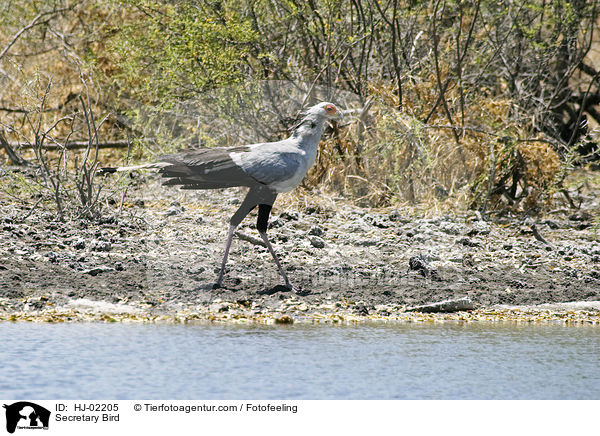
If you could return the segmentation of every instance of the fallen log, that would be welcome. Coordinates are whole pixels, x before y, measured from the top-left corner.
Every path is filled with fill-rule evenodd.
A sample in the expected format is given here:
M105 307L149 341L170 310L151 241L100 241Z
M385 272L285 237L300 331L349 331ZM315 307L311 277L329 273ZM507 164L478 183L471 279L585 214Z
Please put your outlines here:
M455 312L467 310L473 310L475 306L471 299L467 297L453 300L446 300L434 303L423 305L411 307L406 310L408 312L437 313L442 313Z

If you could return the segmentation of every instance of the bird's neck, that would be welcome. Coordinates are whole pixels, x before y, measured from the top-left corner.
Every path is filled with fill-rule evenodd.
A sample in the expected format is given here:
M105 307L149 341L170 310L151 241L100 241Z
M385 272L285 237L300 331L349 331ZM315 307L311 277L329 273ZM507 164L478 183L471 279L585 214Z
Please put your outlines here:
M291 137L297 140L301 143L312 144L318 144L323 133L325 118L313 115L309 115L302 119L302 120L294 130Z

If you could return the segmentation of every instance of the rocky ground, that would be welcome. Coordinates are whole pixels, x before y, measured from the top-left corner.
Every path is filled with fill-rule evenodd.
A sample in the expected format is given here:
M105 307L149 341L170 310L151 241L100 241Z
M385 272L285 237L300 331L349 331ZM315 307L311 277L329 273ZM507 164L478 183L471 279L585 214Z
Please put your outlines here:
M300 291L301 296L284 288L268 251L258 243L254 215L245 221L234 241L223 289L213 289L226 235L228 217L235 211L244 193L239 189L193 192L161 187L157 177L143 174L130 189L122 212L118 214L118 204L108 205L101 221L59 222L51 212L38 208L23 220L30 210L4 198L0 200L0 319L36 319L53 320L102 319L253 320L278 322L383 319L481 319L524 318L600 321L600 238L599 203L592 188L580 210L560 209L539 219L499 218L485 222L476 212L422 218L410 209L373 210L356 207L341 199L322 197L279 196L271 218L270 236L294 284ZM418 305L466 297L471 300L476 310L448 315L419 315L406 310ZM552 304L577 301L578 306Z

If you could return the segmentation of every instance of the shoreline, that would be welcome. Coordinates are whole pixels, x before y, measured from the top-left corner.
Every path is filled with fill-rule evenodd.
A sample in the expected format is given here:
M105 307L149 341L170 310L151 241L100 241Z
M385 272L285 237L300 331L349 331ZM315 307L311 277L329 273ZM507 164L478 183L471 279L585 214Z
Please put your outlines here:
M157 178L139 176L139 184L132 186L122 213L110 207L99 221L58 221L49 211L35 210L30 215L26 206L6 203L0 231L0 322L13 320L59 322L91 321L261 323L323 323L404 322L450 320L590 323L596 325L600 320L600 293L600 230L594 198L589 198L589 212L561 213L526 221L518 217L501 217L485 222L476 212L425 217L410 209L369 209L305 192L281 198L271 221L270 239L295 286L307 293L301 297L284 288L268 251L255 243L254 219L245 220L233 244L222 289L213 289L223 248L227 222L244 192L238 190L185 192L163 188ZM422 306L463 299L469 302L467 311L443 314L409 312ZM545 243L536 238L531 228L544 236Z
M89 322L114 323L189 324L237 325L242 324L269 325L358 325L376 323L484 322L493 323L509 322L514 323L537 324L586 325L600 326L600 301L590 301L522 306L499 305L445 313L428 313L411 311L390 305L378 305L370 314L360 310L365 306L338 302L323 305L309 306L301 300L292 299L282 301L282 308L257 308L253 303L217 300L211 304L169 312L163 311L157 312L145 310L140 307L82 299L74 300L67 306L10 312L0 312L0 322L82 323Z

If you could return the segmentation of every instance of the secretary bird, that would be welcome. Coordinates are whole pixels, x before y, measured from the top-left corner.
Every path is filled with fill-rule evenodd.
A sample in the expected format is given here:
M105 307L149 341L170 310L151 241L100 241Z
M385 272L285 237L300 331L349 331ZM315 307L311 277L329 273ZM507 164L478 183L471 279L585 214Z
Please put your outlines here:
M326 120L341 119L342 113L333 103L323 102L309 108L302 119L295 127L290 137L281 141L238 146L198 149L162 156L157 163L117 168L103 168L101 172L127 171L144 168L158 168L163 177L167 178L163 185L181 185L183 189L211 189L244 186L249 188L246 197L231 218L219 274L214 288L221 287L229 253L235 230L249 212L258 206L257 229L268 250L273 258L286 287L295 291L267 236L269 216L274 202L278 194L291 191L299 185L316 159L319 144Z

